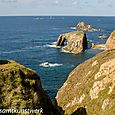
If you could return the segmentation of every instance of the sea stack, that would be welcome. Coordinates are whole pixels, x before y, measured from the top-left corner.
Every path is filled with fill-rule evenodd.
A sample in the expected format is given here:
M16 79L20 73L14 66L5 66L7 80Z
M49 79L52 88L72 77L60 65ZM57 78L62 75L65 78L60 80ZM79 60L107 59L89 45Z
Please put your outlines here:
M5 60L5 61L0 60L0 109L34 109L32 110L38 109L42 109L41 112L42 112L41 115L54 115L54 109L51 101L49 97L42 87L41 84L40 78L39 77L36 73L36 72L19 64L14 61L9 61ZM37 112L36 114L38 114Z
M56 97L57 105L62 113L62 114L67 115L96 115L94 114L103 115L114 115L115 110L114 106L115 106L115 64L115 50L108 50L99 54L92 58L77 66L70 74L68 78L61 88L59 90Z
M90 25L88 25L83 22L79 22L76 26L76 29L79 31L93 31L94 30L92 26Z
M86 50L87 48L87 41L86 34L82 31L75 31L73 32L65 33L60 35L56 43L56 46L64 46L62 47L63 49L64 50L71 53L77 54Z

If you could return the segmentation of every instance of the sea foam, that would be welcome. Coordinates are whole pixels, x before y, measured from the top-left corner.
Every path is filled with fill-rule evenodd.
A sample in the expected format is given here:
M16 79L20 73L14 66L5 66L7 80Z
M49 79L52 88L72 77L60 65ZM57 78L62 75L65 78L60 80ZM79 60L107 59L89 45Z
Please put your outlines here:
M64 64L53 63L46 62L39 64L39 66L46 67L53 67L62 66Z
M70 27L70 29L75 30L76 30L76 27Z

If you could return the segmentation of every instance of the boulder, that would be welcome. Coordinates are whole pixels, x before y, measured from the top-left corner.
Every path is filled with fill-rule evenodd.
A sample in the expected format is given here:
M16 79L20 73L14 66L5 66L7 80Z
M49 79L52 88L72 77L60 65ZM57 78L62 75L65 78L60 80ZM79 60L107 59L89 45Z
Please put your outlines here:
M115 30L113 30L113 31L109 37L106 43L107 50L108 49L115 49Z
M36 72L19 64L14 61L9 61L5 60L5 61L0 60L0 109L36 109L40 110L41 114L48 115L54 115L54 108L51 101L49 97L42 87L41 84L40 78L39 77L36 73ZM37 112L36 114L38 114Z
M87 41L86 34L82 31L77 32L79 31L73 31L75 32L71 32L60 35L56 43L56 46L64 46L63 49L64 50L75 54L85 51L87 48Z
M105 45L106 44L96 44L92 43L92 48L95 49L99 49L106 50L107 49Z
M106 34L102 34L98 36L99 38L103 39L107 38L107 35Z
M57 105L62 112L62 114L69 115L114 115L115 113L115 50L108 50L99 54L92 58L77 66L70 74L66 81L63 85L59 90L56 97Z

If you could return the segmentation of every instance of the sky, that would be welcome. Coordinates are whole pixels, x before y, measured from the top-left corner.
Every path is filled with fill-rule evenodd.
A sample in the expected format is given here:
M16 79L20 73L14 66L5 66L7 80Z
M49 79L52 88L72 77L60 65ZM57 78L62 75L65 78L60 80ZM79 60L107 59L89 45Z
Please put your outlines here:
M22 16L55 16L55 15L58 16L77 16L115 16L115 0L0 0L0 16L19 16L17 15Z

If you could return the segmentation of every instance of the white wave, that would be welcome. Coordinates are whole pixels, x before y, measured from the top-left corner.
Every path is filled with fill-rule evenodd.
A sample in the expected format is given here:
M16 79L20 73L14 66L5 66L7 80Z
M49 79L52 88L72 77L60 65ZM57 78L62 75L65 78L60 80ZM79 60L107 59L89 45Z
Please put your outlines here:
M33 19L37 20L41 20L45 18L40 17L37 17Z
M19 50L15 50L3 52L2 53L10 54L11 53L16 53L26 51L21 49Z
M47 44L46 47L51 47L56 48L60 48L60 46L57 46L53 44Z
M39 64L39 66L46 67L53 67L62 66L64 64L53 63L46 62Z
M31 49L43 47L44 46L32 46L34 47L30 46L32 47L28 47L22 48L27 50L30 49Z
M6 54L15 53L22 52L32 49L42 47L44 46L34 46L32 47L27 47L20 49L8 51L3 52L1 52Z
M70 27L70 29L75 30L76 30L76 27Z
M72 53L68 51L67 51L62 48L61 51L61 52L68 53Z
M92 43L93 41L94 40L89 40L88 38L88 42Z

